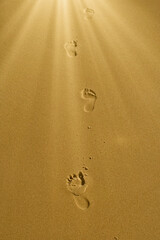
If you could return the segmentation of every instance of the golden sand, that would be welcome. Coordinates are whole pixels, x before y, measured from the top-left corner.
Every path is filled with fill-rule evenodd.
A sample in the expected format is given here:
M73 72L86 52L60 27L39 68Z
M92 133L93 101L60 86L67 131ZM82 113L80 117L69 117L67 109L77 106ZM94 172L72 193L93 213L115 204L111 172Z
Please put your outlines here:
M160 27L159 0L111 0L0 0L0 7L0 240L153 240L160 240L160 59Z

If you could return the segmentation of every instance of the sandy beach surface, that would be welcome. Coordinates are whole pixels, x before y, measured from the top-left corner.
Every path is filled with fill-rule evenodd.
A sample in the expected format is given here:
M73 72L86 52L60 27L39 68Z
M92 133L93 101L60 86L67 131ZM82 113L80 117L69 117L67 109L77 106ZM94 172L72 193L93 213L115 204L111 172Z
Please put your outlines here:
M0 7L0 240L143 240L160 239L160 23L159 0L37 0L0 0Z

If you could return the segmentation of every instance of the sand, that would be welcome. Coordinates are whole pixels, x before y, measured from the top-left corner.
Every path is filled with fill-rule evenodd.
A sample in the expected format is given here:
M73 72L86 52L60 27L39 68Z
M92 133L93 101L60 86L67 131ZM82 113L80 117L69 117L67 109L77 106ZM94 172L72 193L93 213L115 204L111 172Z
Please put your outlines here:
M107 1L75 0L16 0L12 1L0 0L0 7L0 185L0 240L148 240L160 238L160 91L160 25L159 0L138 1L118 0Z

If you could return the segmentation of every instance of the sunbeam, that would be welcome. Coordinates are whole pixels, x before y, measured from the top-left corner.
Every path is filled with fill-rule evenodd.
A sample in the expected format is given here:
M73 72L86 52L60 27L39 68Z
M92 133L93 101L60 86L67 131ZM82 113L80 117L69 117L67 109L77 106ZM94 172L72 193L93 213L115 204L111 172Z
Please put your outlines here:
M159 0L17 0L0 0L0 217L0 240L83 240L120 240L124 239L135 240L142 240L159 239L159 198L160 120L160 43L160 25Z

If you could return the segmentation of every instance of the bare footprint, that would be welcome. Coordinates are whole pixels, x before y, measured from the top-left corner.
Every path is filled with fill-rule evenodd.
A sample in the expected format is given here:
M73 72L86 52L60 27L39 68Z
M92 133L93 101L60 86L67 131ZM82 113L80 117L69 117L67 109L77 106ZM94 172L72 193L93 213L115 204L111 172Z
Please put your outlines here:
M75 203L79 209L80 208L82 210L87 210L85 209L89 208L90 204L89 200L86 198L82 196L74 196L74 199Z
M71 40L73 41L67 42L64 44L64 47L68 56L69 57L73 57L77 56L77 41L75 40Z
M97 99L97 95L96 94L93 90L86 88L84 88L81 92L81 98L85 100L86 100L86 104L84 106L84 110L85 112L89 112L93 111L95 107L95 103Z
M84 193L86 190L88 186L86 183L86 181L85 181L83 173L80 171L77 175L75 174L69 176L66 180L67 189L73 194L73 195L78 196Z
M87 20L88 20L92 19L95 13L95 11L94 10L89 8L85 8L83 12L84 14L84 19Z
M82 210L86 210L90 205L89 200L83 196L82 195L86 190L88 186L86 182L84 174L80 171L77 175L75 174L69 176L66 180L67 189L74 195L74 199L76 206Z

